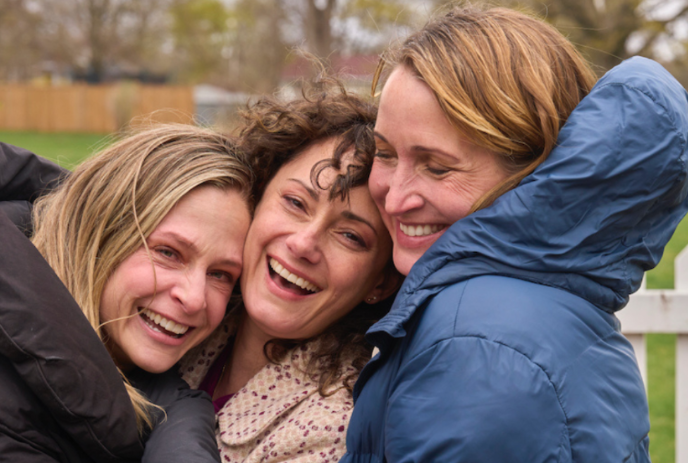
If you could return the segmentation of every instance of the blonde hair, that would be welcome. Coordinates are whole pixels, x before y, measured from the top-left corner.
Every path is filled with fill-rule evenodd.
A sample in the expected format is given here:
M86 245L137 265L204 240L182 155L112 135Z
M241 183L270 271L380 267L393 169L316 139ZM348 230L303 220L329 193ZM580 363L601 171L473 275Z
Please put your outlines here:
M32 241L68 289L101 339L108 345L101 329L100 299L107 280L120 263L142 246L146 246L146 239L178 201L193 189L203 185L237 189L243 193L248 200L252 179L248 164L231 139L214 131L187 125L165 124L148 128L124 138L78 166L57 190L39 199L34 208L35 233ZM125 386L136 411L139 430L151 425L149 413L150 403L125 380Z
M373 80L373 93L383 73L399 65L404 66L415 74L430 87L450 122L472 142L499 155L503 165L511 175L483 196L473 205L472 212L490 205L495 199L514 187L545 160L555 145L559 131L574 108L590 91L596 80L595 74L573 45L554 28L535 18L515 10L467 5L452 8L449 12L428 22L426 26L406 39L400 47L391 49L381 58Z

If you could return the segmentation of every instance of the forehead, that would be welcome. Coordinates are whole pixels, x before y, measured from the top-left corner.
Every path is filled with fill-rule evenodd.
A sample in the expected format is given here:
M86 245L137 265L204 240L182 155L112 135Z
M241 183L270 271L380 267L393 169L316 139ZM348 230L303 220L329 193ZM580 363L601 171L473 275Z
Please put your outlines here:
M279 169L276 176L292 175L306 175L309 179L313 166L319 162L332 158L334 152L340 139L336 137L332 137L321 140L319 140L310 144L305 148L294 156L295 157Z
M233 188L223 189L213 186L201 186L186 194L170 211L151 234L152 237L167 236L198 252L210 251L219 255L224 255L240 253L250 220L250 216L248 204L242 193L237 189Z
M281 168L268 186L268 190L274 190L289 182L302 185L311 190L324 204L329 204L330 209L339 211L348 210L376 218L380 217L379 213L370 194L367 184L355 187L350 189L348 199L342 200L339 196L329 202L329 187L337 175L345 171L348 163L346 154L339 172L334 169L325 169L318 178L319 185L326 189L317 188L312 182L313 167L321 161L330 159L341 138L332 137L308 146L291 161Z
M430 87L409 70L400 66L393 72L383 90L375 128L376 142L388 142L401 154L427 153L435 151L454 155L465 150L467 145L474 145L450 121Z
M452 127L437 98L432 90L423 80L410 70L403 66L399 66L393 71L384 86L381 94L376 129L380 129L388 120L402 121L412 125L422 123L439 123L443 126Z
M311 189L313 194L329 196L331 187L337 176L345 173L348 165L353 157L354 148L353 147L338 157L341 165L339 170L331 167L335 152L342 141L341 137L334 136L317 141L309 145L299 152L288 162L281 167L267 186L266 191L274 190L279 185L289 179L297 179Z

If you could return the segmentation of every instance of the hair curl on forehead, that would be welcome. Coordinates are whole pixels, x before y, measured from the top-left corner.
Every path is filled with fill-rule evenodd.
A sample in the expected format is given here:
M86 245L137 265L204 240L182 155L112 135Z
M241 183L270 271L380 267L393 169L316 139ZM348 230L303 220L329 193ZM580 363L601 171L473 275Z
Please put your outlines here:
M281 167L293 160L309 146L334 138L337 142L332 158L317 163L312 172L311 181L315 187L328 190L330 200L337 198L346 199L350 189L366 183L375 149L373 131L377 109L374 105L361 97L347 92L341 82L334 78L324 77L317 81L305 83L302 90L302 98L286 102L273 97L264 97L247 107L241 114L245 124L239 135L239 146L249 159L257 178L253 191L255 200L259 201L267 185ZM340 173L329 185L323 185L318 181L320 173L331 168ZM342 165L346 165L346 169L341 173Z

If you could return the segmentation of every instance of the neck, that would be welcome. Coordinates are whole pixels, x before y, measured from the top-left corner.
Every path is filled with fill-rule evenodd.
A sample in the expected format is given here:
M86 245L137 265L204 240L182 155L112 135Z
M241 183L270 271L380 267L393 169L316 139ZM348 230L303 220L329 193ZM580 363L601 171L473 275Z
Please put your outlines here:
M268 360L264 354L264 346L271 338L256 327L244 312L235 336L233 348L225 370L220 382L215 392L215 398L225 395L236 393L267 364Z

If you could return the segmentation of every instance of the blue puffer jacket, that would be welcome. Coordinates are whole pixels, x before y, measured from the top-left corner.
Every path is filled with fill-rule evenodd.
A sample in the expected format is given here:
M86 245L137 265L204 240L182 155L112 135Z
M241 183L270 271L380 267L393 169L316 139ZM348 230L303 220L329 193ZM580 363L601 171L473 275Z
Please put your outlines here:
M644 272L657 264L674 229L688 209L686 171L686 137L688 133L688 107L685 90L658 63L636 57L621 64L604 76L575 110L560 133L559 145L535 172L491 206L455 223L413 267L388 315L368 331L368 338L381 352L365 367L355 387L355 408L348 432L346 462L647 462L649 421L645 392L631 346L620 333L615 311L621 309L639 286Z

